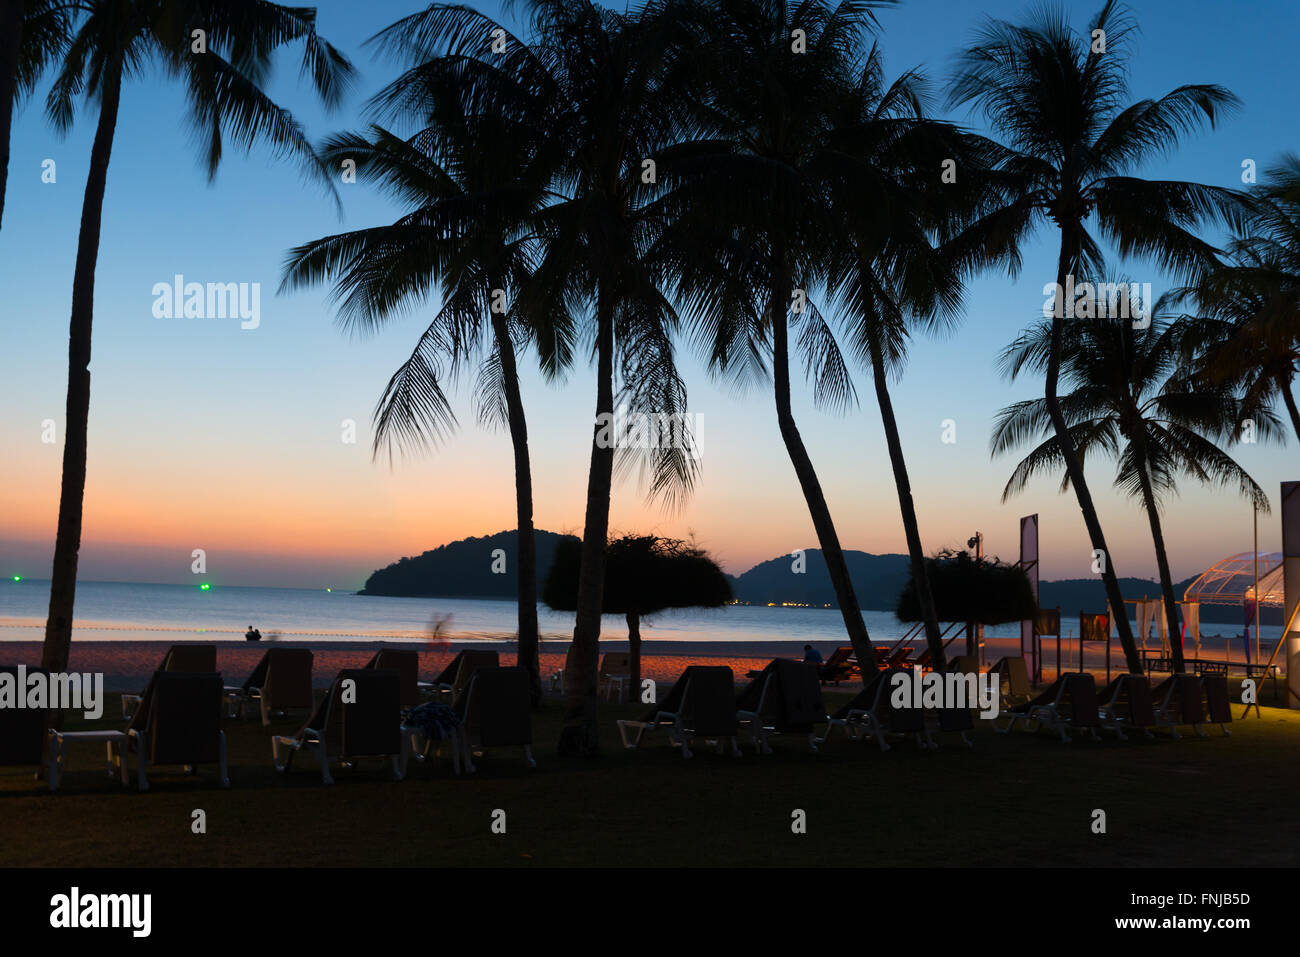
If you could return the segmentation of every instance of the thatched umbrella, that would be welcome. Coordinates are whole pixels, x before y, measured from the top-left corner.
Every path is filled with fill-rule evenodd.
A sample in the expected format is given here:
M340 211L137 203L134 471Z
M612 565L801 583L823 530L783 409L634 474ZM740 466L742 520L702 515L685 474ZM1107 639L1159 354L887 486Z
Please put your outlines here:
M975 558L967 551L944 549L936 557L925 559L939 620L972 624L993 625L1036 618L1037 609L1029 579L1023 568L988 558ZM910 578L899 595L896 614L900 621L913 622L923 620L913 584Z
M732 599L732 590L727 576L705 551L688 542L651 535L643 536L628 535L608 541L606 548L603 613L624 614L628 625L632 688L639 689L641 676L639 619L671 608L720 607ZM552 566L543 589L542 601L553 610L576 611L577 591L581 554L581 541L566 538L557 545Z

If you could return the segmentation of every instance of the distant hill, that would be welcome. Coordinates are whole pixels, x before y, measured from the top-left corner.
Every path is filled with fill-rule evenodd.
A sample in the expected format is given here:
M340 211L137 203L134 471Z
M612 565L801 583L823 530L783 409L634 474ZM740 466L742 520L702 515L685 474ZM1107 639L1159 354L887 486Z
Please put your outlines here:
M508 530L481 538L466 538L397 562L372 573L360 595L515 599L516 531ZM788 554L765 561L738 576L729 576L737 600L752 604L786 603L838 607L821 549L805 548L801 564ZM847 549L844 554L858 599L863 610L894 611L899 593L910 575L910 558L901 554L878 555ZM1100 612L1106 609L1105 589L1100 577L1040 582L1040 604L1046 608L1061 607L1063 622L1074 620L1080 611ZM568 537L540 529L536 531L539 589L550 569L557 543ZM1126 598L1160 597L1159 582L1136 578L1120 578L1120 586ZM1201 621L1241 625L1241 609L1231 606L1201 606ZM507 574L491 573L492 551L498 547L505 551ZM1281 624L1280 609L1265 609L1262 624ZM1180 599L1192 578L1174 584L1175 594Z
M737 600L754 604L793 603L837 607L834 590L820 549L805 549L801 565L790 554L765 561L733 579L733 591ZM906 555L895 554L877 555L848 549L844 555L859 603L865 609L894 611L899 593L910 574L910 562Z
M515 599L516 594L517 531L510 529L480 538L472 537L449 543L414 557L407 557L372 573L359 594L408 597L449 597ZM573 537L542 530L535 530L539 589L549 571L558 541ZM505 573L493 573L493 551L499 548L505 552Z

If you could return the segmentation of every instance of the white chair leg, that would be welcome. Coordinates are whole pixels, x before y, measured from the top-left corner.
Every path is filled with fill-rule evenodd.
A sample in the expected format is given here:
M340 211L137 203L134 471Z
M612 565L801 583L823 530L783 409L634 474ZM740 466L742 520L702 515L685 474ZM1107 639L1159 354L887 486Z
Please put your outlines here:
M467 773L476 773L476 769L472 761L472 750L468 733L463 727L460 731L460 742L462 749L463 759L463 763Z
M326 785L331 785L335 782L329 771L329 759L323 733L322 737L316 744L316 755L320 763L322 778L322 783Z
M536 762L533 757L531 747L531 745L525 745L523 746L525 761L528 767L532 768L536 767Z

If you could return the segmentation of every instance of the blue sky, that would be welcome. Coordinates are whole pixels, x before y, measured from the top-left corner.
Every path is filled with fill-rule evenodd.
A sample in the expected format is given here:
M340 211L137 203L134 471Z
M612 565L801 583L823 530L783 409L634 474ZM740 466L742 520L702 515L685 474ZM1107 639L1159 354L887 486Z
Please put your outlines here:
M285 250L310 238L392 219L393 208L360 185L344 187L345 218L289 163L231 152L209 186L185 124L179 87L152 75L126 86L110 169L96 291L90 462L82 575L89 578L188 581L191 549L202 547L225 582L356 586L373 567L461 536L495 531L514 524L509 439L477 427L465 388L455 393L463 429L436 453L394 463L371 461L366 444L369 415L388 377L409 352L424 324L416 313L368 339L350 339L336 327L325 289L274 296ZM917 342L894 395L927 550L959 544L980 528L990 551L1014 559L1018 516L1041 512L1045 577L1084 576L1091 556L1074 500L1045 478L1005 506L999 494L1013 461L988 459L989 422L999 407L1037 393L1035 382L1007 384L993 370L997 353L1042 310L1042 286L1054 273L1055 238L1044 232L1030 247L1018 282L991 273L970 284L964 324L946 339ZM39 442L42 420L62 420L71 278L94 114L83 110L71 135L59 140L45 122L38 99L16 116L0 257L3 321L0 373L6 413L0 423L7 478L0 488L0 571L47 578L57 502L60 446ZM1285 150L1298 151L1300 69L1294 54L1300 7L1282 0L1242 4L1148 0L1134 6L1142 29L1132 67L1133 96L1155 96L1186 82L1221 83L1242 97L1245 108L1215 131L1196 137L1145 175L1237 186L1244 158L1265 166ZM698 536L734 572L816 540L777 432L770 394L762 384L737 397L713 382L695 356L682 347L691 411L704 416L704 473L694 500L678 515L647 507L634 482L619 487L612 511L613 528ZM846 546L881 553L905 549L892 479L868 379L858 374L859 408L841 417L814 410L806 388L796 393L796 413ZM562 388L543 383L524 359L538 526L559 531L580 531L594 381L588 367L576 368ZM319 31L352 57L362 76L344 106L327 116L297 81L294 54L286 53L270 90L316 137L363 124L362 102L396 73L391 65L373 60L363 40L417 6L377 0L320 4ZM888 72L921 66L938 85L984 15L1020 19L1025 3L912 1L880 14ZM1181 578L1251 544L1251 509L1229 493L1186 486L1165 510L1174 575ZM155 319L150 289L179 273L194 281L261 282L262 326L243 331L236 320ZM1112 468L1099 460L1090 471L1119 571L1123 575L1154 576L1154 561L1143 514L1108 489ZM1273 497L1281 480L1300 478L1292 447L1239 446L1238 458ZM1143 263L1127 263L1122 272L1163 289L1165 278ZM1279 547L1276 518L1261 518L1261 548ZM355 446L340 442L340 421L355 418L363 436ZM1068 5L1080 29L1099 4ZM57 162L57 183L41 184L41 162ZM957 443L939 441L945 418L957 423Z

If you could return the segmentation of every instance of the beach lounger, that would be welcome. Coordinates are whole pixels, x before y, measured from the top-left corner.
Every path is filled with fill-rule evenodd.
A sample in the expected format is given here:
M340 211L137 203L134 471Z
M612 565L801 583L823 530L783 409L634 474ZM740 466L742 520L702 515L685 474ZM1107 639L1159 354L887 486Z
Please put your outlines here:
M932 749L938 749L937 736L942 733L957 734L964 745L969 748L973 748L974 719L971 707L941 707L936 709L927 708L925 712L927 719L932 719L927 730L927 738ZM974 675L978 681L979 672L977 656L960 656L953 659L949 664L948 674Z
M887 654L881 664L882 669L888 669L902 667L909 658L913 650L911 645L905 645Z
M272 715L293 710L312 711L314 704L312 685L313 652L308 649L275 648L267 650L243 686L224 688L228 700L232 704L238 700L240 719L245 717L247 704L253 700L259 703L263 727L268 726Z
M1194 675L1173 674L1153 690L1153 700L1155 725L1167 727L1175 741L1180 737L1176 728L1180 725L1191 725L1197 736L1204 737L1208 735L1200 726L1205 722L1203 691L1200 678Z
M854 652L851 646L837 648L825 662L817 668L817 675L820 682L833 682L837 687L840 681L849 679L854 673L855 669L852 663Z
M806 735L810 751L817 751L815 724L827 721L817 668L814 664L786 659L776 659L769 663L757 677L741 691L736 703L738 724L748 726L756 753L770 754L769 735L791 733Z
M418 684L419 654L414 650L382 649L371 658L365 667L369 669L390 669L398 672L400 681L400 703L403 708L412 707L419 704L421 700Z
M1004 711L1011 711L1030 702L1033 697L1031 684L1025 659L1021 657L1002 657L990 667L989 672L1001 675L1000 685L1002 689L1000 709Z
M1225 726L1232 721L1226 675L1203 675L1201 679L1204 691L1205 710L1209 723L1219 723L1224 736L1231 736L1231 731Z
M616 691L620 704L624 699L624 693L631 678L631 653L607 653L603 657L599 667L598 676L598 689L603 686L606 700L613 700Z
M36 768L36 778L46 777L50 792L57 790L59 783L59 763L53 735L50 729L49 715L47 708L2 708L0 712L0 766L32 766ZM10 675L17 681L18 673L17 666L0 666L0 673ZM49 675L43 668L28 667L25 674Z
M1154 737L1150 729L1156 722L1149 679L1143 675L1121 674L1098 694L1100 723L1103 728L1115 731L1120 740L1126 740L1125 729L1142 731L1146 738Z
M494 651L465 649L459 652L443 670L427 687L439 694L450 695L453 705L461 698L476 671L482 668L492 668L499 667L499 653Z
M187 773L193 773L199 764L217 764L219 771L219 781L222 787L230 787L227 767L226 738L220 726L224 710L222 679L219 673L204 674L174 671L159 671L154 674L126 730L123 752L135 752L137 759L137 778L139 791L149 790L148 768L161 765L183 765ZM119 760L125 765L126 753L119 753Z
M1101 726L1095 681L1090 673L1064 673L1049 688L1032 701L1015 707L1006 712L1008 723L1005 728L995 727L1001 733L1010 732L1018 720L1023 720L1028 731L1044 727L1059 735L1062 743L1070 743L1067 728L1083 732L1094 740L1100 740L1098 731Z
M330 761L337 760L351 767L361 757L391 758L394 779L400 781L405 777L408 754L408 739L401 730L400 677L397 671L390 669L346 669L339 672L326 695L298 734L272 736L273 759L276 770L286 772L291 769L294 756L300 749L312 753L320 765L323 784L334 784L329 767Z
M212 644L186 644L171 645L157 670L196 673L214 673L218 671L216 664L216 646ZM122 719L130 719L141 700L143 693L138 694L121 694Z
M876 741L882 752L891 750L888 739L902 740L911 735L922 750L935 747L925 723L925 711L921 708L897 708L893 706L891 693L894 685L894 675L906 675L908 682L912 680L906 668L897 667L876 674L868 679L863 691L829 718L827 733L819 742L827 740L834 727L841 727L850 738L866 741Z
M471 773L476 770L470 757L470 748L482 750L493 747L516 746L522 747L525 763L530 767L537 766L531 751L532 735L531 720L532 716L530 683L527 672L519 668L486 667L477 669L455 709L463 721L461 738L464 744L466 769Z
M681 748L684 760L693 757L689 744L693 738L716 740L719 753L723 753L724 742L730 741L732 756L742 756L737 744L738 727L734 673L728 666L687 666L664 699L651 708L642 720L618 720L620 736L624 747L630 749L638 748L645 731L666 730L673 745Z

